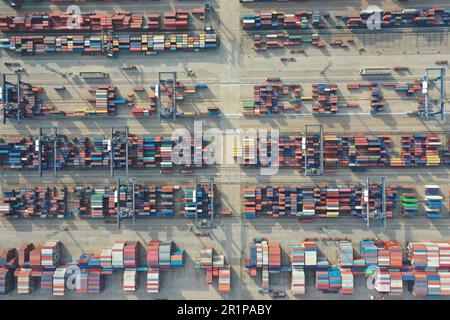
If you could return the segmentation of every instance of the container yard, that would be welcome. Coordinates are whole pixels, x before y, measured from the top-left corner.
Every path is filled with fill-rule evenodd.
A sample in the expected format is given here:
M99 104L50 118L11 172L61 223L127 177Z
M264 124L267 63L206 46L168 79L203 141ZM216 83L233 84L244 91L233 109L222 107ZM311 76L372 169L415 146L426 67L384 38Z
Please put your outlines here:
M0 300L268 300L449 300L450 290L450 127L448 117L450 4L446 1L378 1L376 10L364 1L171 0L99 1L16 0L0 2L0 234ZM80 12L68 10L74 4Z

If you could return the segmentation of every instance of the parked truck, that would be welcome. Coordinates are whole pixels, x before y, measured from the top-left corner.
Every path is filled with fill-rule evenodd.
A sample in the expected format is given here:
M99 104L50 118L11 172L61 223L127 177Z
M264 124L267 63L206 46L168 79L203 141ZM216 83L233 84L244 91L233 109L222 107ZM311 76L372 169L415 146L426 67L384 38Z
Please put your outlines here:
M391 73L391 68L363 68L365 69L360 69L360 75L364 76L377 75L390 75Z
M88 79L102 79L109 78L109 74L108 73L100 72L80 72L79 75L81 78Z

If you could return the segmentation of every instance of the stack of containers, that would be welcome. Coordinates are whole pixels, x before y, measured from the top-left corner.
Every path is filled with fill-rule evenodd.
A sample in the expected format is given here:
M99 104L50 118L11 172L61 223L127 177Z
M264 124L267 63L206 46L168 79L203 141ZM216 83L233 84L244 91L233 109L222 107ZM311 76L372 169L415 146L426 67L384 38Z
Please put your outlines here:
M182 267L184 263L184 250L174 248L170 256L170 265L172 268L175 267Z
M400 162L401 160L401 166L439 166L441 161L440 156L440 149L441 143L438 136L434 134L405 134L401 136L402 148ZM391 165L399 165L398 158L391 159Z
M334 83L330 84L313 84L313 97L316 102L313 106L313 112L323 114L333 114L337 113L338 109L338 89L337 84Z
M163 241L159 243L158 255L159 253L159 267L166 269L170 269L171 267L171 255L173 243L172 241Z
M408 244L407 251L408 257L411 262L412 267L417 269L444 268L450 268L450 242L412 242Z
M159 35L151 34L143 34L136 36L121 34L108 35L102 38L111 43L113 54L117 54L121 52L137 52L150 55L159 52L192 51L196 52L207 49L217 48L218 44L217 34L213 32L203 33L163 34ZM36 35L34 36L11 36L0 39L0 48L13 51L19 54L71 53L78 53L101 54L101 37L96 35L66 35L44 36Z
M403 293L403 279L402 272L394 269L389 271L390 275L390 295L402 295Z
M93 193L92 192L90 200L91 208L90 214L91 213L91 218L102 218L105 216L104 213L104 198L103 194ZM98 188L95 189L98 190Z
M187 186L184 190L184 216L187 218L194 218L197 216L198 212L197 204L198 204L196 188L195 184L191 186Z
M315 199L315 191L314 193L315 188L312 186L303 186L302 189L302 207L301 216L304 217L312 217L316 214L315 207L316 202Z
M212 268L213 264L213 249L211 248L201 249L201 255L199 263L201 268L206 268L204 269Z
M378 263L378 249L373 242L374 241L368 240L361 240L360 245L361 255L364 260L365 260L365 264L367 267L372 266L376 266Z
M59 265L60 261L60 252L61 242L59 241L47 241L43 246L41 252L41 263L43 267L53 268Z
M325 268L320 268L316 269L315 285L317 289L322 290L326 292L336 292L342 289L342 281L341 272L339 268L335 267L327 267ZM345 292L348 292L348 286L345 290Z
M300 112L301 102L301 86L298 84L271 83L271 84L254 85L254 94L253 105L247 104L242 105L244 108L243 115L251 115L258 116L262 114L277 114L284 113L284 111L293 110L296 112ZM281 102L289 99L292 94L294 98L288 105L285 105Z
M323 144L324 152L323 156L324 164L324 171L327 173L331 173L336 172L341 161L342 156L341 153L342 147L339 146L342 144L341 138L336 136L337 135L333 135L325 134L323 140Z
M41 277L41 292L44 294L51 294L53 291L53 277L54 271L43 271Z
M293 268L292 270L291 291L293 295L304 295L306 291L305 280L305 272L303 268Z
M88 288L89 282L88 275L89 277L89 270L85 269L80 269L80 270L76 275L76 279L77 283L76 292L82 294L88 294L89 292Z
M389 271L381 269L376 273L374 287L378 292L383 293L389 293L390 291L391 283L391 279Z
M107 272L112 273L113 266L112 265L112 249L108 248L104 248L106 249L102 249L100 257L100 265L101 267L103 272Z
M412 293L415 296L426 296L428 292L427 288L428 286L427 278L427 274L425 271L419 270L414 269L413 273L414 277L414 282L413 286Z
M349 241L340 241L338 244L338 263L340 267L345 268L352 268L354 259L353 256L353 246L351 242Z
M438 273L439 278L440 282L440 295L444 295L446 296L450 295L450 272L448 271L443 271L439 270Z
M116 268L120 269L124 268L124 250L125 242L115 242L112 247L112 253L111 258L112 266L115 270Z
M159 269L150 268L148 269L147 278L147 293L159 293L160 283L160 273Z
M269 271L267 267L263 267L262 270L262 289L264 293L266 293L270 292L269 274Z
M313 134L308 135L310 136L303 137L302 146L303 151L304 149L304 153L307 157L307 162L308 168L313 168L318 169L320 166L320 143L321 137L319 133L315 133Z
M23 267L25 268L30 267L30 254L33 249L34 249L34 245L31 243L24 243L19 249L19 266Z
M450 166L450 136L447 136L447 146L446 148L442 150L442 153L443 163L448 166L449 164ZM1 150L0 148L0 152L1 154ZM0 146L1 148L1 143Z
M147 263L149 268L157 268L160 266L159 259L159 249L161 241L157 240L151 240L148 245L147 248Z
M65 282L66 282L65 278L66 270L68 270L64 267L57 267L55 271L53 277L53 295L56 296L64 296L65 292Z
M164 138L161 141L160 154L161 152L161 168L171 168L173 167L172 156L172 149L173 143L170 139Z
M123 275L123 287L124 291L132 292L136 291L138 285L137 284L137 271L136 269L132 269L126 268Z
M169 12L165 13L164 18L164 28L167 30L179 30L188 29L189 19L189 13L186 11L177 10L179 11L173 12L175 13Z
M17 190L13 189L9 190L3 190L3 201L6 207L4 208L3 215L9 218L28 217L53 218L59 218L66 217L67 210L66 206L67 196L67 190L65 187L61 188L41 188L37 187L32 189L21 189Z
M244 15L242 19L243 28L248 30L263 29L308 29L312 25L315 27L322 27L320 20L320 12L316 10L312 12L298 11L291 13L287 13L276 11L260 11L253 15ZM251 0L243 0L240 2L254 2Z
M352 270L347 268L341 268L340 271L342 281L342 285L340 291L342 294L346 295L350 295L354 294L354 280Z
M18 252L15 248L12 248L8 249L4 249L0 256L0 266L1 266L9 268L16 268L18 265Z
M116 115L116 107L115 102L116 86L98 86L95 92L95 115Z
M306 287L305 284L305 273L304 268L312 267L316 267L316 261L317 253L315 243L313 242L304 241L303 243L291 245L291 261L292 269L291 292L295 295L300 295L305 294Z
M229 266L224 266L220 268L219 267L218 284L218 291L222 293L229 293L231 290L231 267Z
M6 294L13 290L14 288L14 271L11 269L3 267L0 267L0 294Z
M70 15L65 13L34 13L21 16L0 16L0 31L38 32L47 31L65 31L67 27L66 21L69 19ZM88 14L81 14L78 19L79 23L78 30L83 31L96 31L107 30L116 31L143 30L143 16L127 13L101 14L90 13Z
M136 268L138 265L138 253L139 245L140 245L139 241L127 241L124 248L124 253L123 264L125 268Z
M403 191L401 195L401 214L406 216L417 215L418 213L418 202L419 202L416 191L415 190L415 186L409 185L404 185L406 186L402 186Z
M90 269L88 275L88 293L91 294L99 294L102 292L103 288L103 277L102 273L100 269Z
M30 267L40 267L41 265L41 251L43 247L42 245L39 245L30 252L30 259L29 263Z
M439 218L443 217L443 213L442 215L441 210L443 207L443 197L441 196L440 187L437 185L426 185L425 188L425 203L424 208L428 218Z
M32 270L30 269L20 269L14 273L17 278L17 292L20 294L27 294L31 293L34 289L34 282L31 278L31 274Z
M280 272L281 270L281 248L278 242L270 241L268 244L268 266L269 272Z
M341 164L345 167L368 167L389 166L389 156L388 147L392 142L389 136L380 136L373 138L361 135L354 135L352 136L342 136L340 140L342 150L340 155L341 157ZM324 155L325 159L324 161L327 162L327 155Z
M246 187L244 190L244 217L247 218L255 218L256 216L256 207L257 209L256 202L256 188L252 187Z

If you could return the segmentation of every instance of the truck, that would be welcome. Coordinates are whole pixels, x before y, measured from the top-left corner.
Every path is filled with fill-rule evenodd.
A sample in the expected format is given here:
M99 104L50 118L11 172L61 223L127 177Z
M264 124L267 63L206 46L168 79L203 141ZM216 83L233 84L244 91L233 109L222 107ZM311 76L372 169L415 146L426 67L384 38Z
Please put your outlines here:
M391 73L391 68L363 68L365 69L360 69L360 75L369 75L367 76L374 75L390 75Z
M81 78L88 79L104 79L109 78L109 74L108 73L100 72L80 72L79 75Z

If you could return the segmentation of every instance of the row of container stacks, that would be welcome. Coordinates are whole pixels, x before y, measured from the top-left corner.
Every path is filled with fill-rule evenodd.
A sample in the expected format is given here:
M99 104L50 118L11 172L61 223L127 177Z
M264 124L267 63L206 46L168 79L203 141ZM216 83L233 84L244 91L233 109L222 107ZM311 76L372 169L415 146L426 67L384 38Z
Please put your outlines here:
M0 266L10 269L24 268L33 269L39 269L46 268L53 269L61 264L62 258L61 252L62 244L60 241L48 241L42 244L35 246L31 243L27 243L21 246L18 250L15 248L4 249L0 257Z
M3 189L3 197L0 203L0 217L14 218L23 217L56 218L62 218L70 216L67 206L68 189L65 187L53 187L41 188L37 187L33 189L21 188L17 189Z
M156 112L157 98L153 91L147 95L150 103L148 108L134 108L135 99L134 92L126 98L117 98L117 88L114 86L100 86L87 89L90 93L96 96L87 100L89 103L93 104L93 108L72 110L68 111L59 110L52 106L45 105L43 100L39 95L45 90L41 87L36 87L30 84L21 82L20 89L22 94L19 103L19 109L23 118L32 119L41 116L63 117L104 116L113 116L117 115L117 106L126 104L132 108L131 112L133 116L156 116ZM185 100L186 96L197 92L197 90L207 88L207 84L186 85L177 81L176 88L176 99L179 105ZM17 89L15 85L11 85L7 83L5 88L10 102L15 102L17 99ZM192 113L196 116L215 116L219 115L219 108L215 106L210 106L207 113ZM8 117L17 117L17 111L14 109L6 109L6 113ZM160 92L165 93L173 87L161 86ZM145 91L144 87L136 87L133 91ZM185 113L181 112L181 115L188 116L188 112ZM172 98L173 94L169 91L168 95Z
M392 136L388 135L382 135L373 137L362 135L335 135L325 134L323 140L324 151L323 158L325 172L334 172L337 168L347 167L351 168L384 167L424 167L448 164L448 146L443 150L441 139L435 134L407 134L401 135L400 156L390 155L393 149ZM79 136L70 139L66 138L57 149L57 164L60 169L105 168L110 165L110 139L106 137L93 137ZM152 167L173 168L172 151L178 140L161 136L147 137L129 135L129 155L128 162L130 168L147 168ZM312 134L307 137L301 136L281 136L278 141L279 158L277 163L281 167L304 167L306 160L309 168L318 168L320 164L320 134ZM38 153L36 149L36 138L26 137L5 139L0 144L0 166L5 169L38 169ZM251 165L270 166L270 163L264 163L261 159L268 157L268 153L258 147L263 141L267 150L272 152L271 139L263 139L244 137L233 149L233 158L243 159L242 165ZM191 164L183 164L183 167L196 168L204 167L207 163L205 159L208 142L203 140L202 146L197 146L192 139L191 144ZM53 168L53 146L42 144L43 148L42 165L44 169ZM125 142L115 146L115 164L120 168L125 168ZM194 160L200 153L204 153L202 163Z
M157 30L186 30L190 29L190 12L182 10L164 13L162 23L161 22L161 14L153 13L149 13L144 15L125 12L119 12L112 14L97 14L93 13L85 14L80 14L77 22L76 29L81 32L98 31L134 31ZM31 13L26 15L12 16L4 15L0 16L0 31L7 32L33 32L56 31L72 31L73 29L67 22L71 16L69 13ZM204 9L202 12L194 11L198 14L204 14Z
M318 256L319 250L314 240L307 240L290 246L291 267L281 266L279 270L291 272L291 292L295 295L302 295L306 293L307 276L314 272L314 285L318 290L351 295L354 291L354 276L362 275L369 279L365 282L373 284L373 288L379 292L391 295L400 295L404 293L404 288L411 288L412 295L419 296L431 295L445 296L450 294L449 280L450 272L446 263L450 251L448 242L413 242L408 245L407 255L403 255L402 246L397 242L372 239L361 240L360 247L360 254L355 253L352 244L349 240L338 240L337 247L338 258L336 266L331 265L325 256ZM250 245L250 257L246 259L246 267L251 275L256 276L257 270L262 268L262 290L269 291L268 280L269 272L262 262L258 264L258 249L262 254L261 262L267 255L267 240L255 239L255 243ZM414 258L409 259L417 254L418 265ZM411 285L404 285L404 281ZM440 257L442 264L438 263Z
M347 241L341 241L338 245L338 259L339 269L336 268L330 268L334 274L336 283L340 279L337 277L338 269L342 273L342 268L345 268L347 272L350 271L349 277L354 275L363 274L367 277L373 277L372 281L374 289L381 293L385 293L391 295L403 295L404 287L403 281L412 281L412 294L416 296L429 295L449 295L449 283L448 278L450 274L448 270L442 270L446 266L445 261L441 266L438 262L441 256L444 262L448 255L449 244L445 242L425 243L409 243L406 257L403 256L403 251L401 245L397 242L393 241L371 240L362 240L360 244L360 255L354 254L351 242ZM411 257L416 254L418 259L422 264L417 265ZM430 246L430 257L427 261L426 246ZM441 252L436 248L442 248ZM331 284L331 276L328 283ZM344 281L344 277L342 277L342 284ZM423 271L426 265L427 270ZM328 289L325 285L323 289Z
M326 47L326 42L317 34L313 34L309 36L303 35L296 35L281 33L265 33L263 34L258 34L253 36L254 47L255 51L266 51L270 49L279 49L287 47L288 48L296 46L307 45L311 45L317 48L322 48ZM304 49L296 49L291 53L304 53Z
M207 33L199 32L201 33L191 33L163 34L159 35L153 34L131 35L122 34L108 35L60 35L44 36L40 35L30 36L12 36L0 38L0 49L10 50L18 54L26 55L56 53L101 54L103 43L107 43L112 44L112 54L125 53L130 53L155 54L159 52L197 51L215 48L218 46L217 34L211 32Z
M25 294L30 293L36 289L40 280L41 292L58 296L63 296L69 288L65 285L71 280L77 283L75 292L85 294L100 294L104 288L104 275L111 275L114 271L123 270L123 291L134 291L139 287L137 271L147 271L147 293L158 293L160 286L159 276L161 271L182 267L184 263L184 251L177 248L172 241L165 241L153 240L148 243L147 258L148 267L139 267L139 258L141 246L139 241L116 242L109 248L105 248L99 253L81 255L77 260L63 264L60 255L60 248L62 244L58 241L50 241L36 247L32 244L27 244L18 249L5 249L0 258L0 293L8 293L16 287L14 277L17 277L17 292Z
M441 142L439 136L431 134L402 134L400 141L400 158L390 154L393 149L392 135L381 135L373 137L362 135L337 135L325 134L323 140L324 151L323 158L325 172L333 172L340 167L348 167L352 168L363 167L375 167L382 166L405 167L438 166L446 162L446 158L442 159L441 154L447 157L447 150L441 148ZM301 136L281 136L278 141L279 151L279 167L304 167L306 157L309 167L318 167L320 162L320 136L315 134L307 137ZM234 158L252 154L253 158L242 164L260 165L266 165L257 159L268 155L261 151L257 152L256 147L267 141L267 150L271 150L271 139L245 138L243 147L236 147L233 153Z
M405 27L444 27L450 25L450 10L442 8L420 9L422 8L411 8L405 9L400 8L396 9L390 9L382 10L381 15L380 28ZM367 10L363 10L359 15L351 16L346 15L336 16L346 22L346 26L349 28L367 28L367 20L373 13L373 11Z
M27 189L23 188L15 189L4 189L0 205L0 217L9 218L68 218L73 215L68 209L69 198L75 205L77 215L82 218L107 218L116 217L119 206L121 210L127 208L132 212L133 194L129 188L121 185L119 190L114 187L104 187L78 186L73 188L62 187L60 188L54 187ZM171 217L175 215L174 206L175 191L180 190L179 186L136 185L134 193L135 209L134 214L138 217ZM187 218L211 219L213 214L213 191L208 184L198 184L184 188L184 196L181 200L185 208L179 212Z
M77 136L72 138L65 137L64 143L57 147L58 165L60 169L105 168L110 167L111 155L111 139L107 136L90 137L82 136ZM172 168L176 165L172 160L172 152L179 141L174 138L159 136L139 136L130 134L128 140L129 147L128 158L129 167L138 169L159 167L164 168ZM9 139L0 143L0 166L5 169L38 169L39 154L37 146L38 137L21 137ZM200 168L206 165L206 149L209 142L204 140L201 147L193 143L191 149L191 163L186 163L181 166L191 168ZM114 144L114 163L116 168L125 168L126 142ZM54 146L41 143L43 151L42 164L43 169L53 168ZM196 156L203 162L196 161Z
M276 114L282 114L287 111L301 112L300 111L302 101L313 100L312 112L320 114L335 114L343 107L359 107L358 102L339 102L339 93L337 84L312 84L312 97L302 97L302 87L298 84L271 83L269 84L259 84L254 86L254 92L253 101L246 101L242 103L243 114L247 116L254 116ZM284 105L285 100L290 103ZM280 83L282 80L278 78Z
M410 83L386 82L381 82L347 83L347 89L350 90L369 89L370 93L370 97L371 105L372 112L377 112L384 111L385 104L385 100L380 88L384 87L389 88L393 88L397 92L405 92L406 96L412 96L417 93L420 93L422 89L422 82L417 81Z
M321 12L318 10L310 11L280 12L275 10L271 11L261 11L251 15L243 15L242 20L243 28L247 30L274 29L298 29L321 28L343 28L343 25L338 21L344 21L346 28L367 28L367 22L369 17L373 14L373 10L368 9L362 11L357 15L351 15L347 12ZM407 27L444 27L450 25L450 10L443 8L430 8L432 9L410 8L406 9L399 8L395 9L381 10L381 15L380 28ZM324 21L330 19L332 15L336 20L331 23ZM241 2L254 2L250 1L242 0Z
M205 277L207 284L213 284L213 277L218 277L218 291L222 293L229 293L231 290L231 270L230 266L226 264L224 255L216 255L214 250L211 248L201 249L201 257L195 260L195 267L199 269L205 270Z
M78 205L78 214L82 217L98 218L115 217L117 212L117 205L119 200L121 208L131 208L131 205L133 197L132 193L127 190L119 190L119 194L117 198L116 188L102 187L104 188L92 187L77 187L75 191L76 204ZM177 186L135 185L135 206L136 210L135 215L144 217L148 216L167 217L174 215L174 191L180 188Z
M412 266L417 269L422 269L426 270L432 268L442 269L450 267L450 242L413 242L409 243L407 248L408 256Z
M283 217L298 217L303 218L324 217L355 216L366 219L366 213L365 209L368 204L370 210L381 209L381 194L380 187L376 185L371 185L370 204L364 196L365 187L361 185L342 185L336 186L330 185L292 186L262 185L260 186L249 186L245 188L243 197L244 203L244 217L249 218L254 218L258 216ZM396 205L398 196L398 192L396 186L386 188L386 216L391 218Z
M307 29L311 27L318 28L325 27L321 21L321 16L319 10L314 10L313 12L299 11L292 13L287 13L275 11L262 11L252 15L244 15L242 19L243 27L245 29L251 30L258 29Z
M412 293L417 296L430 295L449 295L450 259L450 241L426 242L412 242L407 245L407 253L403 255L402 247L398 242L369 239L360 241L360 254L354 252L352 243L347 240L341 240L337 243L338 257L338 266L332 266L325 257L319 255L318 247L313 240L307 240L290 246L291 267L283 266L281 262L281 249L279 243L256 237L250 248L250 257L246 258L245 265L250 275L256 276L258 270L262 270L263 291L269 292L269 274L287 271L292 271L291 289L293 294L300 295L305 293L306 275L315 272L315 285L317 289L329 292L353 293L353 280L355 275L374 276L374 286L377 291L394 295L403 294L403 281L412 282ZM118 270L124 270L124 291L134 291L139 285L135 282L137 271L147 271L147 292L157 292L159 287L159 272L183 266L183 250L177 249L172 241L164 242L153 240L148 243L147 252L147 268L139 267L138 257L141 244L137 241L115 242L112 247L103 249L100 254L85 254L75 261L62 265L60 253L62 244L58 241L49 241L36 247L31 244L25 244L18 250L13 248L3 250L0 259L0 293L9 293L16 285L13 277L17 277L17 288L19 293L30 293L35 289L40 278L42 291L55 295L64 295L66 291L66 280L73 274L72 269L78 268L77 280L82 284L75 290L79 293L101 293L103 286L103 276ZM204 250L194 266L203 269L211 269L224 267L224 258L215 256L211 250ZM219 269L219 286L224 283L223 289L228 289L229 277L226 272L221 274Z
M441 142L438 136L434 134L405 134L401 136L401 146L402 148L400 157L390 157L390 166L437 166L441 164Z
M262 114L282 114L286 111L300 112L301 104L301 96L302 90L300 85L296 84L272 83L273 84L261 85L254 85L254 95L253 102L243 102L243 115L254 116L258 116ZM288 104L284 104L283 101L288 101Z

